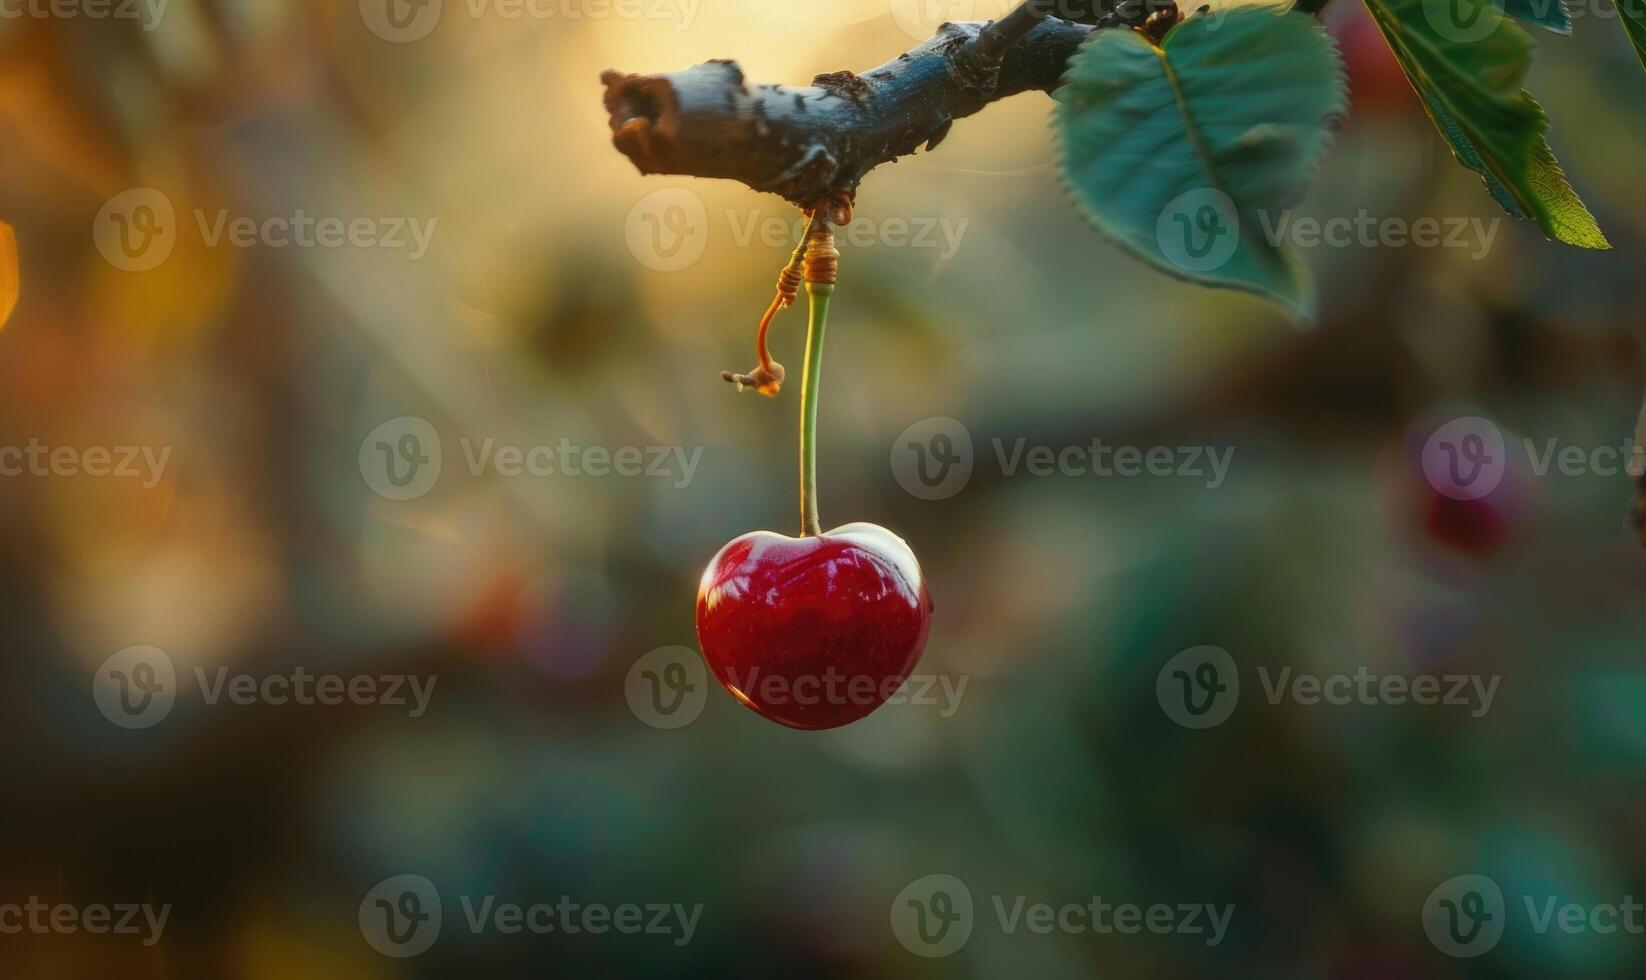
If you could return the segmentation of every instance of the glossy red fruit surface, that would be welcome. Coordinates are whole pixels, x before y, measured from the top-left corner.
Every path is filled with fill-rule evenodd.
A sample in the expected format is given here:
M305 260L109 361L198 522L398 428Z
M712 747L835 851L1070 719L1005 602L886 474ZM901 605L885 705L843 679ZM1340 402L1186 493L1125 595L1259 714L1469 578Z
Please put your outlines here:
M763 530L742 535L722 548L701 576L695 624L703 657L719 681L742 702L769 719L802 730L840 727L866 716L895 693L919 659L927 638L932 604L913 553L902 539L875 524L853 523L816 536L794 538Z

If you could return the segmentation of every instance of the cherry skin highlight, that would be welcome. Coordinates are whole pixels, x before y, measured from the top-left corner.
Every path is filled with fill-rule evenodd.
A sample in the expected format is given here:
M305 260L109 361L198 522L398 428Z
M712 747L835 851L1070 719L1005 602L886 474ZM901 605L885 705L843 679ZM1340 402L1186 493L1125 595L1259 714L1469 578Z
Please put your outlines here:
M794 538L768 531L749 532L728 543L710 562L702 577L697 599L696 626L703 657L718 680L739 700L768 719L801 730L838 728L868 715L895 692L916 665L927 639L932 605L916 558L903 540L880 526L855 522L818 535Z

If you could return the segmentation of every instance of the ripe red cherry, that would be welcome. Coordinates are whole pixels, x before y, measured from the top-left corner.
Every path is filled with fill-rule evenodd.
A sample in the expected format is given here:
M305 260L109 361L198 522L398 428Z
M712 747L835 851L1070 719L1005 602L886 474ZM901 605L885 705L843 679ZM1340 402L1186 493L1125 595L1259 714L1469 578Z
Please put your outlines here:
M797 729L828 729L848 724L870 714L899 688L920 657L926 641L932 607L917 560L905 541L878 525L854 522L819 535L795 538L768 531L750 532L731 541L711 560L702 577L697 599L696 628L704 658L719 681L740 701L769 719Z

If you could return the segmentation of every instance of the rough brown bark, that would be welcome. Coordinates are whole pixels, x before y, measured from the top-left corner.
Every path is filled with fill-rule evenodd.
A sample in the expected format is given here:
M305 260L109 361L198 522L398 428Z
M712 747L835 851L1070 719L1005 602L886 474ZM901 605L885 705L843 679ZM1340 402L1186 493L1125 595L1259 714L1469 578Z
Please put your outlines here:
M749 85L736 61L718 60L664 74L626 74L609 69L602 74L614 145L643 172L734 179L807 208L836 191L853 190L872 168L942 141L954 120L974 114L994 101L1027 91L1052 91L1061 81L1068 59L1094 28L1053 18L1012 15L998 24L944 24L934 37L888 63L859 76L847 70L816 76L810 86Z

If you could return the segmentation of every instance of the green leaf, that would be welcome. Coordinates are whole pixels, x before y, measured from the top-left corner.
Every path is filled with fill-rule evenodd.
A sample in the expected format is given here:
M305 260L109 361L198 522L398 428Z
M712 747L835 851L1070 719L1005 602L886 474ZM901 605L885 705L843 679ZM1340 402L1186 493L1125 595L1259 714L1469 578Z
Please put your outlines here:
M1533 41L1526 32L1508 20L1490 0L1364 0L1410 82L1421 95L1433 121L1462 164L1480 174L1488 189L1510 215L1533 218L1551 238L1581 247L1603 249L1610 247L1597 223L1567 181L1545 138L1547 120L1540 105L1521 85L1530 63Z
M1625 30L1643 66L1646 67L1646 0L1616 0L1616 6Z
M1562 35L1570 35L1572 31L1571 19L1565 0L1503 0L1503 8L1509 15Z
M1328 143L1330 122L1346 110L1346 81L1334 45L1310 17L1267 6L1246 6L1211 15L1191 16L1171 30L1158 48L1132 29L1102 31L1082 45L1057 93L1056 121L1063 171L1086 214L1102 233L1166 272L1192 281L1246 290L1278 300L1304 315L1312 313L1312 292L1304 269L1267 233L1300 198Z
M1513 217L1524 219L1528 218L1507 188L1502 185L1486 168L1484 162L1468 137L1442 105L1433 98L1425 96L1425 102L1432 119L1453 148L1456 156L1466 167L1480 173L1491 195L1503 209Z
M1496 0L1507 13L1521 20L1537 25L1557 34L1570 35L1572 31L1572 24L1566 0ZM1295 0L1291 9L1310 14L1319 14L1328 0ZM1632 0L1620 0L1624 4ZM1639 4L1642 0L1631 1Z

